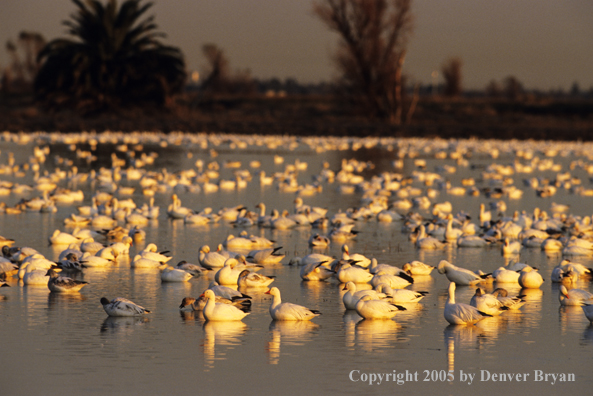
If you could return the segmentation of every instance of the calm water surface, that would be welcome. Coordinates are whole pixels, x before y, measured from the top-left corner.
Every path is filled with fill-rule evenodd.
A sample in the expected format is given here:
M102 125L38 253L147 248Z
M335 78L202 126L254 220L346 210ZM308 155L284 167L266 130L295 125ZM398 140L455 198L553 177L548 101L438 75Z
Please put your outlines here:
M364 321L354 312L346 312L341 301L341 286L336 282L301 282L299 268L287 265L290 258L310 253L307 241L313 230L307 227L286 231L252 228L247 231L275 240L287 255L282 264L268 266L260 273L276 276L274 284L282 291L282 299L318 309L324 314L307 323L272 322L268 310L271 299L260 290L247 291L253 298L252 312L241 322L206 323L200 313L180 314L178 307L183 297L200 295L213 278L213 273L181 284L161 283L159 270L131 269L129 259L120 260L114 267L85 269L81 277L90 284L74 295L56 295L43 286L21 286L15 281L0 291L0 335L4 341L2 350L1 393L6 395L199 394L228 395L283 394L492 394L504 392L554 395L564 391L582 395L592 387L593 329L579 307L559 307L557 285L550 282L550 271L563 257L548 256L538 249L522 249L521 260L539 268L546 281L539 290L527 290L528 302L520 311L485 320L474 326L449 326L443 317L448 281L435 271L429 276L417 278L411 289L429 291L428 296L392 320ZM209 141L209 147L154 135L142 149L158 152L158 159L147 169L175 171L194 168L196 160L213 161L239 160L245 169L256 158L269 175L298 160L309 163L306 171L299 172L299 183L310 183L326 160L336 172L343 158L372 159L376 169L364 173L367 179L386 170L410 176L415 169L412 158L405 158L403 170L392 167L399 150L382 147L317 152L303 143L271 149L250 143L244 148L235 148L232 140ZM350 251L376 257L378 261L400 266L413 259L435 265L444 258L461 267L491 271L508 262L500 253L500 246L483 249L460 249L452 247L436 252L418 251L401 230L402 222L378 223L375 219L357 222L358 237L349 243ZM146 227L146 242L171 251L173 264L181 260L196 262L200 245L217 246L230 234L237 235L241 230L223 222L199 227L168 219L166 213L172 191L155 194L155 201L161 208L161 216ZM56 228L67 231L62 221L79 205L62 205L54 214L28 213L0 216L0 234L15 239L17 246L32 246L53 260L64 247L48 246L48 238ZM245 190L213 193L187 192L178 194L184 206L200 210L208 205L214 209L242 204L252 209L261 201L270 209L292 210L295 194L281 192L274 186L260 187L255 177ZM574 215L590 215L591 199L560 189L552 198L540 198L521 181L534 175L511 175L524 194L522 200L506 200L508 214L515 210L549 209L552 202L570 203ZM361 193L339 194L336 183L323 182L323 192L304 198L306 204L328 207L330 215L360 205ZM108 318L98 301L103 297L127 297L154 312L141 318ZM471 155L468 165L444 176L455 186L466 176L480 178L483 166L490 163L513 164L514 157L504 150L496 161L484 153ZM8 153L13 151L16 165L28 161L35 145L48 146L49 139L44 134L25 144L14 143L5 135L1 145L0 163L8 163ZM477 218L479 204L495 201L484 196L454 196L442 191L435 201L451 201L454 213L463 210ZM72 158L83 173L91 168L62 142L52 142L42 170L54 171L57 157ZM93 168L108 165L114 145L99 143ZM536 381L536 372L574 374L575 382ZM370 385L371 374L408 373L399 383L391 381ZM419 154L428 160L427 170L433 171L437 165L456 165L453 159L436 160L433 151ZM529 374L525 382L493 381L492 373ZM551 157L566 172L580 151L570 151L568 155ZM456 301L468 303L475 287L457 287ZM20 177L13 174L0 175L2 180L32 183L31 171ZM83 189L87 206L97 186L86 182L74 187ZM588 173L578 168L570 171L589 187ZM132 197L139 206L148 200L138 188ZM341 244L335 242L325 253L339 257ZM23 197L10 194L2 199L10 206ZM283 155L285 164L274 165L273 155ZM232 169L222 169L221 178L231 178ZM557 173L545 170L536 176L554 177ZM591 257L574 260L591 267ZM132 246L131 257L145 245ZM475 375L470 385L468 377L460 378L461 373ZM444 148L455 146L455 142L444 142ZM588 283L578 286L591 291ZM219 155L213 159L211 148ZM138 186L124 180L121 184ZM453 379L443 376L450 371Z

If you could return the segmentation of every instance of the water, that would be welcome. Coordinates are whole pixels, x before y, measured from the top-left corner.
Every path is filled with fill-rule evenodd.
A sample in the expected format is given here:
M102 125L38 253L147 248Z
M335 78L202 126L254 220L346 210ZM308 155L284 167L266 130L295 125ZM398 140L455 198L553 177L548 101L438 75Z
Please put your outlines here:
M261 273L277 277L273 284L281 290L283 300L319 309L324 314L307 323L272 322L268 310L271 299L260 290L248 290L254 301L251 313L242 322L205 323L200 313L182 315L177 308L183 297L200 295L214 274L181 284L161 283L159 270L131 269L129 259L120 260L114 267L85 269L82 278L90 284L74 295L55 295L45 287L21 286L15 281L0 291L0 335L4 341L0 381L4 394L78 394L89 395L112 394L217 394L421 394L492 394L501 392L555 394L562 391L583 394L593 385L590 368L593 345L593 329L579 307L559 307L557 285L550 283L550 272L562 256L548 256L539 249L522 249L521 260L539 268L546 280L540 290L527 290L528 303L518 312L509 312L473 326L449 326L443 317L448 281L434 270L431 276L418 278L410 289L429 291L428 296L392 320L364 321L354 312L345 312L341 300L341 288L337 282L302 282L297 267L286 265L291 257L309 254L307 241L313 230L308 227L285 231L249 228L248 232L274 239L287 255L282 264L266 267ZM143 151L159 153L152 170L167 168L170 173L194 167L195 162L239 160L246 169L250 160L258 159L269 175L298 160L309 163L306 171L299 172L299 183L310 183L326 160L335 171L344 157L374 162L375 169L363 172L367 180L383 171L397 171L391 166L398 153L418 151L430 171L440 164L456 165L453 159L434 159L436 150L464 146L463 142L384 141L356 150L358 141L338 140L345 150L314 151L322 146L288 138L273 150L256 141L230 137L222 138L146 135ZM414 259L435 265L443 258L463 267L491 271L508 262L500 253L500 246L483 249L450 248L434 252L417 250L401 230L402 222L380 223L373 219L357 222L358 237L349 242L350 251L376 257L378 261L399 265ZM150 241L171 252L174 264L181 260L196 262L200 245L215 246L241 230L223 222L204 226L185 225L182 220L170 220L165 213L172 191L155 194L155 203L161 207L161 216L146 227L146 243L132 246L131 257ZM72 158L82 172L108 165L115 144L110 135L96 136L98 162L89 165L70 151L60 135L38 134L29 141L17 143L15 135L5 135L0 146L0 163L7 163L8 153L13 151L16 165L24 163L32 154L34 145L50 145L50 152L40 171L56 169L55 157ZM18 246L32 246L53 260L64 247L48 246L47 239L56 228L68 231L62 223L78 205L62 205L56 214L28 213L0 216L0 234L15 239ZM251 208L263 201L268 209L292 210L294 193L282 193L274 186L260 187L255 177L245 190L218 193L188 192L178 194L184 206L200 210L208 205L214 209L241 204ZM525 191L522 200L506 200L508 214L515 210L549 209L552 201L571 204L570 213L589 216L590 199L561 188L552 198L540 198L520 181L531 176L555 177L557 172L549 170L527 175L513 174L514 184ZM501 157L490 159L491 142L473 142L469 165L445 176L455 187L465 177L481 178L484 164L512 164L514 158L507 148L517 149L519 144L499 143ZM585 188L589 185L588 175L580 166L570 170L570 163L579 158L586 162L587 145L556 146L560 154L546 158L547 144L532 142L529 146L542 160L549 158L582 181ZM344 195L337 192L337 183L323 183L323 192L303 199L307 204L328 207L330 215L360 205L361 193ZM108 318L98 301L103 297L127 297L154 312L141 318ZM484 196L451 196L442 190L436 201L451 201L455 213L462 209L477 219L479 203L495 201ZM476 288L458 286L456 298L468 303ZM0 179L32 184L31 171L21 177L8 172ZM564 373L573 383L539 377L537 373ZM85 191L85 206L98 185L83 183L75 187ZM495 381L495 374L523 375L524 381ZM416 170L412 158L405 157L402 173L409 176ZM139 206L149 200L137 189L132 197ZM11 206L23 197L12 193L2 199ZM324 253L340 256L340 243L335 243ZM285 157L282 165L273 164L274 153ZM232 169L222 169L221 178L231 178ZM590 256L574 260L591 267ZM578 286L591 291L589 283ZM138 186L125 180L121 184Z

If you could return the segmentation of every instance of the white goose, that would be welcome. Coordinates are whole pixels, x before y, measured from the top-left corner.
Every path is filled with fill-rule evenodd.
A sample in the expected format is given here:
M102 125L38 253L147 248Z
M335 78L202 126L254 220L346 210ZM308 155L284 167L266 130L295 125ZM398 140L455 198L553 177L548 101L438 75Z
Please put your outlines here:
M503 288L498 288L493 291L492 295L494 296L504 305L510 310L517 310L523 306L527 302L521 298L525 297L523 296L508 297L508 291Z
M207 289L201 297L206 297L207 301L204 307L203 312L204 318L209 321L232 321L241 320L250 313L245 312L233 305L222 303L216 303L214 291Z
M127 299L120 297L115 298L110 301L107 298L103 297L100 301L106 313L110 316L120 317L135 316L139 316L145 314L151 313L151 311L146 309L142 306L138 305Z
M391 319L400 311L407 310L403 307L384 300L374 300L371 296L367 295L361 298L357 303L355 307L357 314L367 320L378 319Z
M518 281L521 287L526 288L539 288L543 284L544 280L538 271L530 267L526 267L521 270L520 275Z
M310 309L300 305L281 301L281 297L279 289L273 286L271 289L265 292L265 294L269 294L273 296L272 302L269 309L270 314L273 320L288 321L299 321L303 320L305 321L310 320L321 314L319 311Z
M437 269L440 274L445 274L449 281L453 282L459 285L473 285L481 282L485 280L491 274L480 275L476 274L476 273L464 268L458 267L452 264L445 260L441 260L438 265Z
M425 291L414 291L406 289L392 289L389 285L385 284L380 284L377 286L377 290L386 294L389 301L396 304L413 303L419 302L423 298L429 293Z
M418 235L416 241L416 247L420 249L425 249L429 250L440 249L444 248L447 245L434 237L427 236L425 226L420 224Z
M371 289L361 290L357 290L357 285L353 282L347 282L342 290L347 290L342 297L342 301L346 309L351 310L356 310L356 305L361 298L365 296L371 296L371 299L375 299L378 300L387 298L386 293L381 292Z
M321 262L312 262L305 265L301 267L300 275L303 280L312 281L320 281L328 279L332 277L335 273L332 269L326 266L326 262L325 261Z
M498 316L508 309L497 297L492 294L485 293L481 288L477 288L474 295L470 301L470 305L477 308L481 312L494 316Z
M410 262L403 265L402 268L405 271L413 275L429 275L435 267L424 263L419 261L414 260Z
M183 269L175 268L169 265L162 269L161 276L161 282L186 282L193 278L193 275Z
M260 287L266 287L274 281L274 277L269 277L255 273L245 269L239 274L237 283L239 287L247 288Z
M568 290L564 285L560 285L559 290L559 300L561 305L568 306L581 306L584 304L593 304L593 294L585 290L579 289L574 289Z
M455 302L455 282L451 282L448 289L449 295L444 308L444 317L450 324L459 325L472 325L490 315L482 313L476 308L468 304L458 303Z

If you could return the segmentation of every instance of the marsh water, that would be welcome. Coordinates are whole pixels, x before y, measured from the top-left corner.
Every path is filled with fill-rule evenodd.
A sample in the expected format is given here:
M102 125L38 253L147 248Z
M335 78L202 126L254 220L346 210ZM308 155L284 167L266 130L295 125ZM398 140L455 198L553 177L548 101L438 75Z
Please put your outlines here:
M410 289L430 292L424 299L390 320L363 320L354 312L344 310L338 281L302 282L299 267L287 265L291 258L311 253L307 240L315 232L325 233L305 226L287 230L261 229L254 225L247 232L274 240L286 255L281 264L269 265L259 273L276 277L273 285L281 290L283 300L320 310L323 314L309 322L274 322L269 315L270 297L261 290L248 290L253 299L251 313L240 322L205 322L200 312L182 314L178 308L183 297L200 295L213 278L213 273L182 283L161 283L160 270L131 268L128 257L107 268L87 268L78 277L90 283L77 294L54 294L44 286L22 286L15 280L0 290L1 394L10 395L166 395L211 395L396 394L498 394L504 392L552 395L567 392L584 395L592 386L593 329L580 307L560 307L557 286L550 281L551 270L562 258L562 254L548 255L540 249L523 249L519 260L539 268L546 280L540 289L523 291L528 302L521 310L486 319L473 326L449 326L443 316L449 281L435 270L431 275L417 278ZM175 190L184 206L197 210L244 205L251 209L263 201L268 209L292 210L295 193L280 191L275 184L261 187L256 176L260 169L269 174L283 171L287 164L308 163L298 171L299 184L311 183L327 161L331 170L339 171L343 158L373 162L374 168L363 171L366 180L383 172L397 172L409 177L419 169L414 159L426 159L426 170L433 172L443 165L456 166L456 173L440 173L455 186L464 178L475 177L487 185L481 174L490 163L513 164L518 146L530 148L535 155L560 165L562 171L579 178L586 189L591 183L584 167L569 167L576 160L588 161L586 145L573 144L431 141L374 141L339 139L330 143L280 137L275 143L254 137L178 135L128 135L128 150L115 151L126 135L93 135L67 139L59 134L36 134L26 138L5 134L0 145L0 163L5 164L12 155L17 165L30 162L34 147L50 147L39 172L68 168L61 159L71 159L81 173L111 166L111 153L130 162L129 154L138 143L135 158L154 152L155 162L141 169L173 173L216 161L221 165L220 178L231 178L235 169L222 166L227 161L238 161L255 176L245 189L214 192ZM498 245L482 249L449 247L434 251L418 250L402 229L402 222L382 223L373 218L356 222L357 237L348 241L350 251L377 258L379 262L400 266L415 259L435 266L443 258L462 267L489 272L508 263ZM173 190L155 193L155 204L161 207L160 217L145 226L146 240L131 247L130 258L151 241L173 256L172 262L198 262L198 250L201 245L217 246L230 234L237 235L243 230L223 221L198 227L166 217ZM66 246L50 246L47 239L55 229L71 232L62 222L81 205L88 205L99 187L88 181L72 186L65 179L59 185L84 190L84 202L58 206L57 213L0 214L0 235L16 240L16 245L33 247L53 261ZM508 214L516 210L549 209L552 202L569 204L572 215L591 216L591 198L560 187L553 197L543 198L521 181L530 177L555 178L557 168L529 174L514 174L509 176L524 193L522 199L505 199ZM328 208L328 216L361 205L362 191L344 194L335 182L321 181L322 191L302 198L306 204ZM98 300L120 296L128 298L151 310L152 314L137 318L110 318ZM485 196L455 196L442 189L431 202L451 201L454 214L462 210L476 219L480 203L499 201ZM474 148L465 152L468 163L460 165L450 157L440 159L434 153L451 151L461 143ZM34 183L32 170L21 173L5 170L0 179L25 184ZM458 286L456 300L468 303L476 287ZM41 195L38 190L23 196L12 193L1 198L10 206L23 198ZM98 160L89 163L75 152L93 146ZM131 198L140 206L150 199L137 188ZM339 258L341 243L332 243L324 252ZM592 257L578 257L573 260L591 267ZM120 184L138 187L137 181L123 180ZM394 160L401 158L403 168L394 168ZM261 168L249 167L253 160L261 161ZM283 156L284 163L276 163L273 156ZM586 281L578 287L592 291ZM425 184L416 181L413 185L425 189ZM517 285L510 294L521 292Z

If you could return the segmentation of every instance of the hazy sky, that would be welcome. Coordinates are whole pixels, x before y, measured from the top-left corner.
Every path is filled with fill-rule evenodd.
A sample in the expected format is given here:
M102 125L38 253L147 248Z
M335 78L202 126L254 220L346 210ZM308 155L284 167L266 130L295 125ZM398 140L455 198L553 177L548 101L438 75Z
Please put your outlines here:
M415 29L409 43L404 72L414 81L430 83L432 71L439 70L443 62L455 55L463 60L463 87L483 89L492 79L499 81L510 75L517 77L527 88L552 89L560 88L569 89L575 80L583 90L593 86L593 0L413 0ZM312 0L152 0L155 4L148 12L155 15L159 30L167 34L166 43L180 47L186 57L189 70L200 70L205 63L200 50L204 43L215 43L226 52L232 69L248 69L257 78L293 77L302 82L328 81L336 74L329 57L339 41L311 12ZM0 0L0 40L16 39L21 30L41 32L47 40L64 35L65 28L61 23L77 8L70 0ZM3 46L0 52L0 65L5 66L8 60Z

